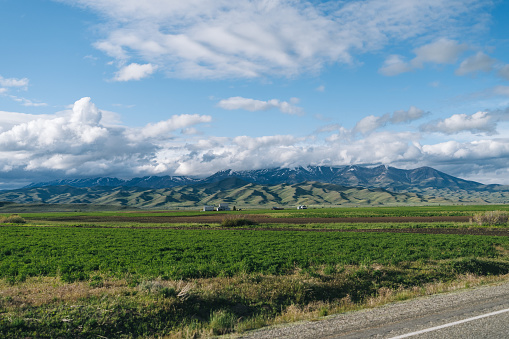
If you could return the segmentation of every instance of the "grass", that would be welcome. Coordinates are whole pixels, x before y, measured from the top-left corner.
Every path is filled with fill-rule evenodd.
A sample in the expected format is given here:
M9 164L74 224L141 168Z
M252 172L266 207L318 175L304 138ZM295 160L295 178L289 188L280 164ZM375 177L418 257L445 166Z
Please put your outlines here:
M187 279L237 275L243 273L277 274L283 275L296 269L313 269L321 265L367 265L372 263L398 265L404 262L452 259L466 257L478 257L495 258L499 255L495 247L509 249L509 238L447 235L376 233L275 231L265 232L240 230L222 231L206 230L79 228L29 227L4 226L2 230L0 240L0 277L18 281L34 276L60 276L65 281L69 282L86 280L98 272L118 278L129 276L147 278Z
M26 223L26 220L17 214L12 214L12 215L5 217L4 216L0 216L0 224L22 224Z
M377 306L389 302L509 279L509 237L385 233L307 232L292 231L292 228L333 229L443 227L487 227L463 223L343 224L255 225L253 230L238 230L235 223L229 230L217 230L222 225L172 225L101 222L87 223L74 227L64 221L56 222L44 221L45 227L35 227L32 223L46 215L38 214L33 218L23 214L27 224L0 226L0 337L111 337L144 338L148 337L193 338L243 332L265 326L306 319L316 319L331 314ZM309 212L313 215L359 215L369 213L370 209L319 209L304 211L260 211L256 213L281 213L280 217ZM437 214L442 212L433 208L425 209L409 208L399 212L390 208L382 208L373 213L377 215L389 215L398 213ZM482 206L456 206L445 209L443 213L483 213L490 210ZM241 213L224 213L225 218L241 224L246 219ZM94 212L95 216L128 215L132 213ZM260 231L256 229L270 227L287 230ZM65 213L54 213L52 217L70 215ZM179 211L163 213L195 213ZM202 226L198 230L188 228Z
M92 286L89 282L62 283L58 278L30 278L13 286L0 280L0 309L2 313L0 320L0 337L130 337L204 337L235 332L241 333L256 328L306 319L315 319L326 315L381 305L390 302L498 281L509 276L485 276L448 274L445 280L441 269L431 270L427 273L443 280L416 284L398 283L400 278L405 276L410 283L414 274L389 267L375 266L350 266L330 274L299 271L284 276L262 275L243 275L182 281L148 280L132 286L127 280L106 279L101 287ZM377 283L370 283L363 280L361 276L374 278Z
M40 213L21 213L21 216L28 220L46 220L59 218L65 220L66 218L79 216L90 217L96 217L106 219L109 217L124 217L127 222L130 217L178 216L190 216L217 215L228 216L233 215L258 214L282 218L331 218L382 217L421 216L473 216L479 213L483 213L495 210L509 212L509 205L449 205L445 206L404 206L382 207L345 207L311 208L307 210L299 210L292 208L285 208L284 210L256 209L245 209L238 211L202 212L197 209L176 210L170 211L166 210L154 211L105 211L83 212L62 212Z
M471 221L481 226L507 226L509 219L507 212L497 211L488 211L484 213L478 213L474 215Z

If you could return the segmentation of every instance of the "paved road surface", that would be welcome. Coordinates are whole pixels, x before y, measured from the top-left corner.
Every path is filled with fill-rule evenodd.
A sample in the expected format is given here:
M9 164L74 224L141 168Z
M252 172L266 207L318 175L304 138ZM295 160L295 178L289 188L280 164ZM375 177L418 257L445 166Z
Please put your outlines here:
M272 338L352 339L357 338L462 338L509 338L509 282L500 285L483 287L392 304L374 309L326 317L320 321L312 321L260 330L244 334L241 338L259 339Z

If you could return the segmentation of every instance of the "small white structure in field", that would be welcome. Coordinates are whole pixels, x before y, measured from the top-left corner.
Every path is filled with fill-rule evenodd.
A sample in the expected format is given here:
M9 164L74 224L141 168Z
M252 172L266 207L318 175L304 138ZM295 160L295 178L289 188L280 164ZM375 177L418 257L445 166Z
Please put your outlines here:
M216 211L229 211L230 209L228 204L226 203L220 203L218 207L217 206Z
M203 211L214 211L214 207L212 206L204 206L202 210Z
M307 209L307 206L305 205L301 205L296 208L298 209Z

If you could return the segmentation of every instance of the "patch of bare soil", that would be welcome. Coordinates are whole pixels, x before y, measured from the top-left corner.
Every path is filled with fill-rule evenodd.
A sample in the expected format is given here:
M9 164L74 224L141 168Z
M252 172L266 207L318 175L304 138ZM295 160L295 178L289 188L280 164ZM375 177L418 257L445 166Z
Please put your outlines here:
M417 222L468 222L470 217L466 216L443 216L421 217L370 217L348 218L275 218L263 215L251 215L247 214L240 217L266 224L299 224L322 223L394 223ZM186 216L146 216L142 217L120 216L76 216L49 218L43 220L54 221L77 222L123 222L146 223L195 223L197 224L220 223L226 216L221 214L213 215L208 215Z
M261 224L286 224L303 225L311 223L394 223L417 222L469 222L469 216L444 216L422 217L374 217L352 218L273 218L268 216L254 215L242 215L243 218L249 219L257 222ZM509 236L509 230L493 228L411 228L389 229L337 229L281 228L237 228L234 230L266 231L291 231L314 232L363 232L386 233L405 233L438 234L474 235L493 236ZM221 223L225 215L199 215L182 217L178 216L171 217L167 216L154 216L140 217L118 216L99 217L91 216L80 216L64 217L44 219L50 221L83 222L126 222L141 223L182 224L186 223L199 224L208 224ZM230 230L233 228L216 227L212 228L208 227L175 226L177 227L132 227L130 228L148 229L183 229L188 230L192 229L199 230ZM74 227L87 227L110 228L113 226L98 226L78 225Z

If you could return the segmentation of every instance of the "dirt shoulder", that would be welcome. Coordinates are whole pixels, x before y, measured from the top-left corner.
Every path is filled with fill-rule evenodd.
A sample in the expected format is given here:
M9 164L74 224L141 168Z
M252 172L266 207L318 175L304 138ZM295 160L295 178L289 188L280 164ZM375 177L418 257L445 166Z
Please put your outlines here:
M238 217L249 219L264 224L292 224L329 223L398 223L421 222L468 222L471 217L465 216L443 216L421 217L374 217L340 218L276 218L263 215L249 214L245 214ZM44 220L51 221L82 222L123 222L146 223L193 223L198 224L221 223L226 215L219 214L217 215L177 216L145 216L141 217L131 216L72 216L66 217L44 218Z
M423 217L376 217L354 218L276 218L260 215L242 215L242 217L255 221L262 225L267 224L292 224L292 228L280 227L235 227L234 230L257 231L290 231L313 232L355 232L396 233L443 234L470 235L497 236L509 236L509 229L495 228L482 228L478 227L466 228L442 227L430 228L393 228L371 229L329 229L305 228L305 224L352 223L405 223L464 222L469 222L469 216L445 216ZM225 215L199 215L182 217L176 216L149 216L145 217L113 216L102 217L90 216L74 216L43 219L47 221L54 221L74 223L87 222L120 222L166 224L193 224L189 226L132 226L126 228L148 229L217 230L229 230L233 228L217 227L209 227L209 224L220 224ZM82 225L78 224L70 227L103 228L111 228L116 226L90 225Z

